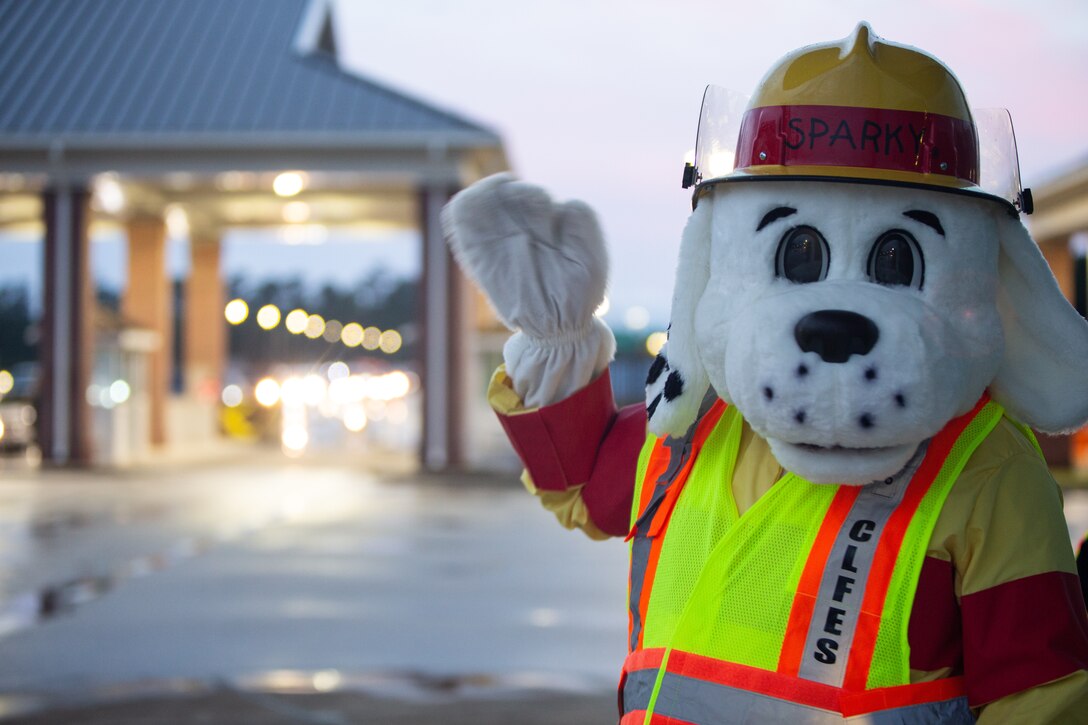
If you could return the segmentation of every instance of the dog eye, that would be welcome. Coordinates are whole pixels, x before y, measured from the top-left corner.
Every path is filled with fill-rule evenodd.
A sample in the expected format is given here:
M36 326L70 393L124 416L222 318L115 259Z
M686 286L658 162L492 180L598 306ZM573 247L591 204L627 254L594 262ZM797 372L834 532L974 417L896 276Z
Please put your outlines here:
M924 270L924 262L921 250L916 241L909 233L901 230L891 230L880 236L875 243L869 256L868 273L871 280L881 285L909 286L921 289Z
M799 226L788 230L781 240L776 255L776 275L798 283L808 283L821 280L826 277L829 265L829 251L827 243L819 232L812 227Z

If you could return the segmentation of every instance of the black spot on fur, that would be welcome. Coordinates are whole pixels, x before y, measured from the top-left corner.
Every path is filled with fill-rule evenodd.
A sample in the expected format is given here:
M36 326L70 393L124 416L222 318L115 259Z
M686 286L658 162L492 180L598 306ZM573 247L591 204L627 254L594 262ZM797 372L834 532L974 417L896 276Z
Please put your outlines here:
M805 377L809 372L808 366L802 364L797 367L796 373L798 377Z
M868 413L864 413L859 417L858 422L859 426L864 429L868 429L873 427L875 423L872 415Z
M684 390L684 383L679 371L673 370L666 379L664 387L664 399L670 402L680 396Z
M662 398L662 394L658 394L647 407L647 414L648 418L652 418Z
M901 393L897 393L894 398L897 405L902 408L906 408L906 401L905 396Z
M866 380L871 381L875 380L877 377L877 370L872 367L865 370L864 376Z
M663 356L658 355L653 362L649 369L646 381L647 386L654 384L659 378L661 374L664 370L668 369L668 365L666 360Z
M773 400L774 396L774 391L770 386L765 386L762 391L765 399L769 401Z
M804 424L806 420L807 415L805 410L798 410L795 414L795 420L800 424Z

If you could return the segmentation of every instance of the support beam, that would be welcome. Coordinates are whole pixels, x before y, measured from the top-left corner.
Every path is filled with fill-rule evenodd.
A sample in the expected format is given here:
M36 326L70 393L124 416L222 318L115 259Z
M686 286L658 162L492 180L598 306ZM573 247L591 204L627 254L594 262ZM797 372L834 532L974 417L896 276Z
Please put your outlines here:
M464 333L468 326L465 312L464 297L465 281L444 240L439 217L443 206L456 190L443 186L429 186L420 193L421 233L423 249L422 290L423 371L422 375L424 400L422 445L421 458L426 470L437 471L460 468L464 463L464 431L467 424L464 380L467 367Z
M148 377L150 412L148 427L151 445L160 446L167 442L166 425L166 407L171 385L173 325L172 317L173 301L172 287L166 271L166 229L162 218L140 217L130 220L126 225L128 241L128 267L127 284L122 303L123 315L129 323L155 332L161 342L158 349L150 355Z
M184 376L186 393L201 400L216 400L220 393L225 364L226 334L223 315L224 303L224 287L221 275L219 238L195 236L191 241L191 272L185 287L184 304Z
M95 302L89 267L89 241L88 237L89 195L84 186L59 185L43 192L43 214L45 226L44 272L45 278L41 346L41 393L38 434L44 461L50 465L86 465L91 463L93 455L90 431L90 410L86 398L93 363Z

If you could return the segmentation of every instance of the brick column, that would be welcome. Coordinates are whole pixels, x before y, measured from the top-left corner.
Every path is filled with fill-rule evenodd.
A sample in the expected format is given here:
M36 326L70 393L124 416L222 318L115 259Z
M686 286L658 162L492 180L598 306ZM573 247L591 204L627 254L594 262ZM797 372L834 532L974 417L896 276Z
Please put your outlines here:
M196 236L191 241L191 269L184 296L184 376L186 393L202 400L216 400L220 393L225 364L226 332L223 315L224 303L224 287L220 270L220 243L218 238Z
M170 390L173 330L172 319L172 291L166 268L166 229L162 218L140 217L127 222L128 252L128 281L122 304L123 315L128 322L157 333L161 342L159 349L150 354L148 375L150 411L149 430L150 443L157 446L166 443L166 406Z
M93 362L95 301L89 267L89 240L88 236L89 196L86 187L65 185L47 189L43 194L43 212L45 227L44 272L44 301L41 344L41 386L39 408L38 434L44 462L51 465L85 465L91 463L93 455L90 431L90 410L86 398Z

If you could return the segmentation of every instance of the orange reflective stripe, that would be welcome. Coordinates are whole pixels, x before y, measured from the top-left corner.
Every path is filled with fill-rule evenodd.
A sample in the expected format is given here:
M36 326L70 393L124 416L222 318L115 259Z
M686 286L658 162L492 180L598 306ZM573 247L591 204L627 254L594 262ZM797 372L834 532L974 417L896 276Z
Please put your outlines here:
M791 609L777 670L781 674L794 676L798 674L821 582L830 553L840 530L860 492L858 487L841 486L833 499L818 533L802 574Z
M676 650L671 650L667 664L667 671L673 674L705 681L841 714L845 717L888 709L948 700L965 695L963 677L948 678L929 682L904 685L851 693L836 687L770 671Z
M861 691L866 688L886 597L902 542L918 507L940 472L954 444L970 423L990 400L986 392L971 411L951 421L932 441L900 504L889 519L879 540L864 595L853 645L849 653L843 685L845 690Z
M658 669L662 662L665 650L664 648L650 648L637 650L629 654L625 659L623 669L624 673L632 672L643 669Z
M840 713L846 717L889 709L943 701L966 695L964 677L952 677L928 682L874 689L856 693L843 693L840 705Z

